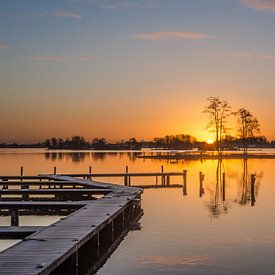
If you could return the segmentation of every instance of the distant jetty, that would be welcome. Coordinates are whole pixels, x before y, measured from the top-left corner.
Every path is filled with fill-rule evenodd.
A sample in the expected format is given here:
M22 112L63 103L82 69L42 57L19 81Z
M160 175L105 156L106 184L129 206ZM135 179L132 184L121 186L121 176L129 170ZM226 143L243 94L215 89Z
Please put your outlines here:
M153 152L155 153L150 152L150 153L138 155L137 157L139 158L150 159L171 160L207 160L228 159L275 159L275 153L252 153L248 154L236 153L228 153L220 154L220 155L215 152L180 152L176 153L172 152Z

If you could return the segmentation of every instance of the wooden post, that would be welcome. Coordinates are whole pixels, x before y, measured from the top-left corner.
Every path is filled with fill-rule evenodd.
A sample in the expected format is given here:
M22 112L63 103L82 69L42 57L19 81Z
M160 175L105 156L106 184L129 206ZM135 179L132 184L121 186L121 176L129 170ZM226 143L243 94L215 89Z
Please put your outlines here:
M167 185L170 185L170 177L171 176L167 175Z
M23 175L23 171L24 169L22 165L20 168L20 174L21 178Z
M55 166L54 169L53 174L56 174L57 170Z
M18 209L12 209L11 212L11 226L19 226L19 214Z
M29 189L29 186L28 185L24 185L23 183L23 179L21 177L20 181L22 182L21 187L21 189ZM23 200L27 200L29 199L29 195L27 194L23 194L22 197ZM20 168L20 176L23 177L24 171L24 169L22 165Z
M183 170L183 195L187 195L187 170Z
M124 185L127 186L128 186L128 176L125 174L128 174L128 166L126 166L124 180Z
M89 174L93 173L92 172L92 168L93 167L89 166Z
M162 175L161 179L162 177L162 185L165 185L165 177L166 176ZM164 168L162 164L161 166L161 173L163 174L164 172Z
M223 185L222 189L223 193L223 201L225 201L225 173L223 173Z
M256 202L255 195L255 183L256 177L253 173L251 176L251 205L252 207L255 206L255 200Z

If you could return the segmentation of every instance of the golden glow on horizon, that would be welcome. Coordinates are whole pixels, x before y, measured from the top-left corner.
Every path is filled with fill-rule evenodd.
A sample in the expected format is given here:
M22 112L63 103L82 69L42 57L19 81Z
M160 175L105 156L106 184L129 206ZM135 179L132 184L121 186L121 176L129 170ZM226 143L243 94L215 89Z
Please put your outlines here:
M215 142L211 139L208 139L207 142L207 144L213 144Z

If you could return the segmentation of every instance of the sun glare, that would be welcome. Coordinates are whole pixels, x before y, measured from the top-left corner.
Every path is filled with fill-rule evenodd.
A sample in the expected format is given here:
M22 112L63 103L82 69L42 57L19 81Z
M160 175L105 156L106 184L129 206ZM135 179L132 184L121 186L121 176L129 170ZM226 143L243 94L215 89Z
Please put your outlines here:
M211 139L208 139L207 142L207 144L213 144L215 142Z

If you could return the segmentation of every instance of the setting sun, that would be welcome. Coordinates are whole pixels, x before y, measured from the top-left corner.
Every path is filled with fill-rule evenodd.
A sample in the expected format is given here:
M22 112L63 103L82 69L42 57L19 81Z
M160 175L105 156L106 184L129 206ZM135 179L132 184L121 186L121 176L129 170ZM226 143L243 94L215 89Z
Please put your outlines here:
M211 139L208 139L207 142L207 144L213 144L215 142Z

